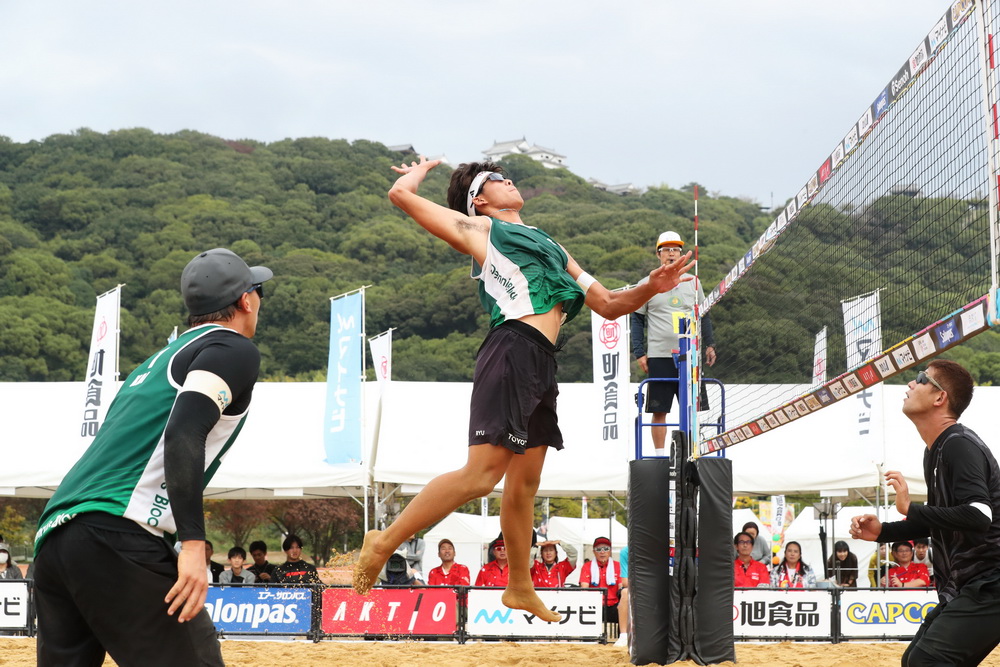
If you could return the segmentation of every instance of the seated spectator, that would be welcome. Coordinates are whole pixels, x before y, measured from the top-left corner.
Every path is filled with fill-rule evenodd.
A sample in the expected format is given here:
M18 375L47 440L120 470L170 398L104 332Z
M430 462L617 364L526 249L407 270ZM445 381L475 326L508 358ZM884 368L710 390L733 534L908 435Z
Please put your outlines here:
M209 583L213 583L218 584L220 575L225 569L224 565L212 561L212 557L214 553L214 547L211 541L206 539L205 542L206 566L206 575Z
M533 583L536 588L557 588L562 587L567 583L569 575L576 569L578 553L574 546L568 543L563 546L560 540L549 540L538 544L540 560L535 560L531 569L531 575ZM561 544L568 557L559 562L557 546Z
M256 583L261 584L273 583L276 565L272 564L267 561L267 556L268 548L264 541L259 540L251 543L249 549L250 555L255 563L245 569L254 574Z
M746 522L742 528L742 532L749 534L754 541L753 549L751 553L751 558L763 564L769 572L772 567L772 551L768 542L759 532L758 525L754 522Z
M419 583L414 575L414 570L409 566L406 555L406 550L402 547L390 556L378 577L380 586L419 586Z
M20 568L14 561L10 553L10 548L8 543L0 541L0 579L11 580L23 578Z
M881 585L884 586L881 582L887 579L888 570L897 565L889 558L888 544L881 543L871 557L868 565L870 586L875 589Z
M475 586L482 586L506 588L509 573L508 560L504 541L502 533L492 544L491 550L494 559L487 563L480 571L477 577Z
M893 543L892 548L893 558L897 565L889 570L882 585L897 588L923 588L929 586L930 576L925 565L912 562L913 548L907 540Z
M230 565L230 569L226 570L219 575L219 584L251 584L255 582L255 575L244 567L246 556L246 551L241 547L235 546L228 551L228 558Z
M848 544L844 541L837 541L834 546L835 554L828 559L827 568L828 576L834 580L837 586L852 588L857 586L858 570L858 563L857 556L850 551Z
M286 562L276 567L274 574L274 583L316 584L321 583L315 566L301 559L303 544L298 535L290 534L283 542L282 547L286 554Z
M598 537L593 543L594 560L585 563L580 569L580 587L585 588L603 588L607 590L603 615L605 623L619 623L618 605L619 601L618 591L621 583L620 563L611 558L611 540L606 537Z
M930 579L929 585L933 585L933 579L934 573L932 559L932 554L928 538L917 538L913 540L913 547L914 551L913 562L926 565Z
M414 534L399 547L405 551L405 557L410 570L416 578L422 582L424 578L422 571L422 561L425 549L425 541Z
M734 588L750 588L770 585L770 576L763 564L752 558L752 554L754 546L754 537L748 532L744 531L736 534L734 541L738 554L734 562Z
M427 584L431 586L470 586L470 572L467 566L455 563L455 548L451 540L446 538L439 541L438 550L438 556L441 561L441 565L430 570L428 575Z
M791 541L786 543L783 560L771 573L771 585L778 588L814 588L817 580L811 568L801 560L801 545L797 542Z

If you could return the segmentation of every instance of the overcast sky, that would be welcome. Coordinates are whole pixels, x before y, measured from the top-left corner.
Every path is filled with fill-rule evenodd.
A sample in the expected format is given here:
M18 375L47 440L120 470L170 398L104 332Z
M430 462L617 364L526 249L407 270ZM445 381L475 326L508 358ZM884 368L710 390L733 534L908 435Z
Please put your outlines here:
M290 137L319 136L412 145L427 155L445 155L453 164L478 158L493 142L521 138L560 152L573 173L615 184L680 186L696 180L714 192L780 203L798 191L950 5L940 0L845 0L810 2L801 0L627 1L616 3L605 0L484 2L371 0L199 1L146 2L60 0L0 3L0 134L22 142L86 127L99 132L142 126L165 134L188 128L231 139L250 138L268 142Z

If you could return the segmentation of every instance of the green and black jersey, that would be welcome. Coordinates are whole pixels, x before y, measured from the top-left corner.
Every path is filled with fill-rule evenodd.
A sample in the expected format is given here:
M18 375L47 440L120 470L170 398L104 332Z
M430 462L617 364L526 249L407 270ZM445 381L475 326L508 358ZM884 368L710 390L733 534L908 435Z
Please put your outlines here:
M576 316L584 304L585 294L567 271L568 257L565 251L542 230L519 223L512 223L492 218L484 266L480 267L473 259L472 277L480 281L479 290L481 302L490 316L491 329L507 320L519 319L528 315L545 313L561 302L567 321Z
M140 365L125 381L111 405L104 423L90 446L64 478L43 512L35 539L36 553L50 532L83 512L100 512L130 519L155 535L173 535L177 526L168 495L164 466L165 432L179 392L189 372L201 369L223 378L233 394L205 441L205 469L201 488L184 490L200 497L241 429L247 414L260 360L259 352L251 341L237 332L214 323L190 329Z

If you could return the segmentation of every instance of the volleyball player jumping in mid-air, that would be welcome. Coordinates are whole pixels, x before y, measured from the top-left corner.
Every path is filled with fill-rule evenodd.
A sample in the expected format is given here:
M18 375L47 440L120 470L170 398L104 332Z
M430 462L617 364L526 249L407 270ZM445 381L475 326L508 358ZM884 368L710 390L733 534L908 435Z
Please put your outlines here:
M495 163L465 163L451 174L447 209L416 194L427 173L441 162L420 157L419 162L392 168L401 175L389 192L390 200L429 232L473 259L473 277L479 280L480 299L489 314L491 328L478 353L471 397L468 460L463 468L435 477L385 531L368 531L353 578L357 593L367 593L387 559L407 537L438 521L465 503L488 494L505 477L500 519L510 563L509 580L501 601L509 608L525 610L546 621L558 621L561 615L546 608L533 589L529 560L535 497L547 448L562 449L563 443L556 416L555 345L562 324L577 315L584 304L610 320L631 312L658 293L668 291L691 277L683 275L693 266L689 253L653 270L646 285L612 293L584 271L563 248L542 231L521 222L522 195Z

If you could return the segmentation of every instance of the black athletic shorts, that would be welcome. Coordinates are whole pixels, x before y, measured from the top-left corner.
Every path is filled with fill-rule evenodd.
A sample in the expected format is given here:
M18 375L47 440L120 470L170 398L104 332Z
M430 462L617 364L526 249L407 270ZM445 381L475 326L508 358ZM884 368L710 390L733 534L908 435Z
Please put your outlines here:
M678 392L678 382L649 382L645 386L647 392L644 404L644 411L648 413L669 413L672 409L674 398ZM647 357L648 378L678 378L678 371L672 358L657 358ZM706 388L703 382L701 388L701 397L698 410L707 410L709 406Z
M964 585L956 598L944 604L940 604L927 615L901 659L903 665L979 665L1000 642L1000 572L994 572Z
M35 563L35 597L38 620L37 657L39 667L103 665L106 651L120 665L223 665L220 645L211 619L204 609L188 622L178 624L177 615L169 616L164 598L177 579L176 555L166 540L150 534L133 521L103 513L84 513L51 532L42 545Z
M562 450L563 441L556 413L557 396L555 347L540 331L518 320L512 320L497 326L489 332L478 352L471 399L469 434L469 445L488 444L500 445L522 455L528 447L547 446Z

